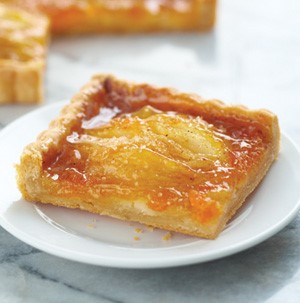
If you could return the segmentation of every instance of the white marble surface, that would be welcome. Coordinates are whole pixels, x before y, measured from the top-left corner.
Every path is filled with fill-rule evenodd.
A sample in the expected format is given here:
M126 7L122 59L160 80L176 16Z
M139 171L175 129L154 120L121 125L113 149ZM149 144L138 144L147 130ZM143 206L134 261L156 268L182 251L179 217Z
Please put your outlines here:
M46 84L47 104L71 97L95 72L107 72L138 81L147 81L155 84L173 86L181 90L196 92L206 97L218 98L229 103L241 103L253 108L267 108L278 114L283 131L300 144L300 9L300 2L296 0L219 0L218 23L213 33L199 34L121 37L105 36L54 38L50 48ZM300 217L298 216L289 226L265 242L246 251L224 259L197 265L169 269L135 270L113 269L80 264L51 256L20 242L0 227L0 302L163 302L266 302L270 303L289 302L300 302ZM34 106L27 107L3 106L0 110L0 128L23 114L32 110Z

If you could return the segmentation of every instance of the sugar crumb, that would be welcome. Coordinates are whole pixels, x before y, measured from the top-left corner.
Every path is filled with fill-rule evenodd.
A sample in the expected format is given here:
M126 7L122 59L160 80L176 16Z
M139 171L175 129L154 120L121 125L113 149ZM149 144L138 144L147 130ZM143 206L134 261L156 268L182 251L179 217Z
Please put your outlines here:
M135 241L139 241L140 239L140 238L136 236L133 238Z
M89 223L88 225L87 223L87 227L93 229L97 228L95 227L97 226L93 223Z
M169 232L167 232L163 237L162 239L165 241L167 241L171 239L172 238L172 234Z
M134 231L137 233L143 233L143 229L139 228L135 228Z

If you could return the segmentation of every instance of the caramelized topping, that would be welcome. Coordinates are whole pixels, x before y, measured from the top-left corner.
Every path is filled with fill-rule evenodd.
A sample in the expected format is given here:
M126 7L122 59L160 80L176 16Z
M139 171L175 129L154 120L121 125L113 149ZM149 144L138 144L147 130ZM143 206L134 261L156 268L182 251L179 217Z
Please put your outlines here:
M45 35L45 29L47 26L48 21L44 18L39 16L35 16L24 11L6 6L0 4L0 59L11 59L21 61L25 61L43 58L45 55L45 45L47 41Z
M68 135L62 151L53 162L45 164L46 173L54 182L58 179L74 192L80 191L83 185L88 187L99 195L99 199L122 199L145 201L152 210L159 211L171 210L175 207L181 207L190 211L197 220L204 224L217 220L226 206L226 202L232 198L233 188L242 180L249 169L263 153L265 143L260 130L253 121L241 121L235 118L216 119L205 112L205 120L193 114L181 111L179 106L178 113L172 109L168 110L148 105L142 97L137 103L121 103L122 98L118 97L113 101L106 96L106 106L100 106L98 113L83 120L80 128Z
M5 0L3 2L14 3L29 10L34 12L38 11L43 13L49 17L51 21L52 30L57 33L106 32L110 31L123 32L136 32L166 30L190 30L210 28L213 24L213 19L214 3L204 3L192 0L75 0L27 0Z

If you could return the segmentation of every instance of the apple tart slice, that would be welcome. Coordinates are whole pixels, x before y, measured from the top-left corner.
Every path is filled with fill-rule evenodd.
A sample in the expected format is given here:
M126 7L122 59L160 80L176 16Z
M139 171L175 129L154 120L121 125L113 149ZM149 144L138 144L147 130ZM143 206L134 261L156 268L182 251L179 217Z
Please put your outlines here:
M6 5L0 3L0 104L7 103L37 103L43 101L43 77L45 66L45 58L48 39L48 33L49 23L47 18L39 15L34 15L17 8Z
M40 134L36 141L25 148L20 163L17 167L19 188L26 200L85 210L126 220L141 222L152 226L196 236L213 239L217 237L227 223L262 179L277 156L279 148L279 128L276 116L266 110L252 111L240 106L227 106L217 100L203 100L198 96L180 93L174 90L165 88L157 88L144 84L134 84L119 80L107 75L96 75L81 90L51 123L49 129Z

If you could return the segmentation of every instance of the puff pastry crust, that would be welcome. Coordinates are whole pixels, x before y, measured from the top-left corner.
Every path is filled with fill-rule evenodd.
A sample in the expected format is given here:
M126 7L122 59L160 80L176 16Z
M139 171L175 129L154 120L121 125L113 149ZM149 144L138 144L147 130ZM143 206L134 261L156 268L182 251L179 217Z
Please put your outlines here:
M45 65L45 59L48 36L49 21L46 17L29 13L19 9L2 4L0 4L0 96L0 104L7 103L37 103L43 101L43 77Z
M268 111L264 110L253 111L241 106L228 106L218 100L204 100L199 96L181 93L169 88L156 88L146 84L135 84L120 80L108 75L96 75L81 90L51 123L48 129L39 135L35 142L26 147L17 166L18 184L23 196L26 200L85 210L126 220L136 221L169 230L211 239L216 238L228 222L263 178L279 151L279 129L277 117Z
M79 33L97 33L116 32L125 33L144 32L167 31L180 31L207 30L212 28L215 20L216 0L75 0L45 0L41 1L37 0L5 0L6 2L15 3L31 10L45 13L51 20L53 32L60 34Z

